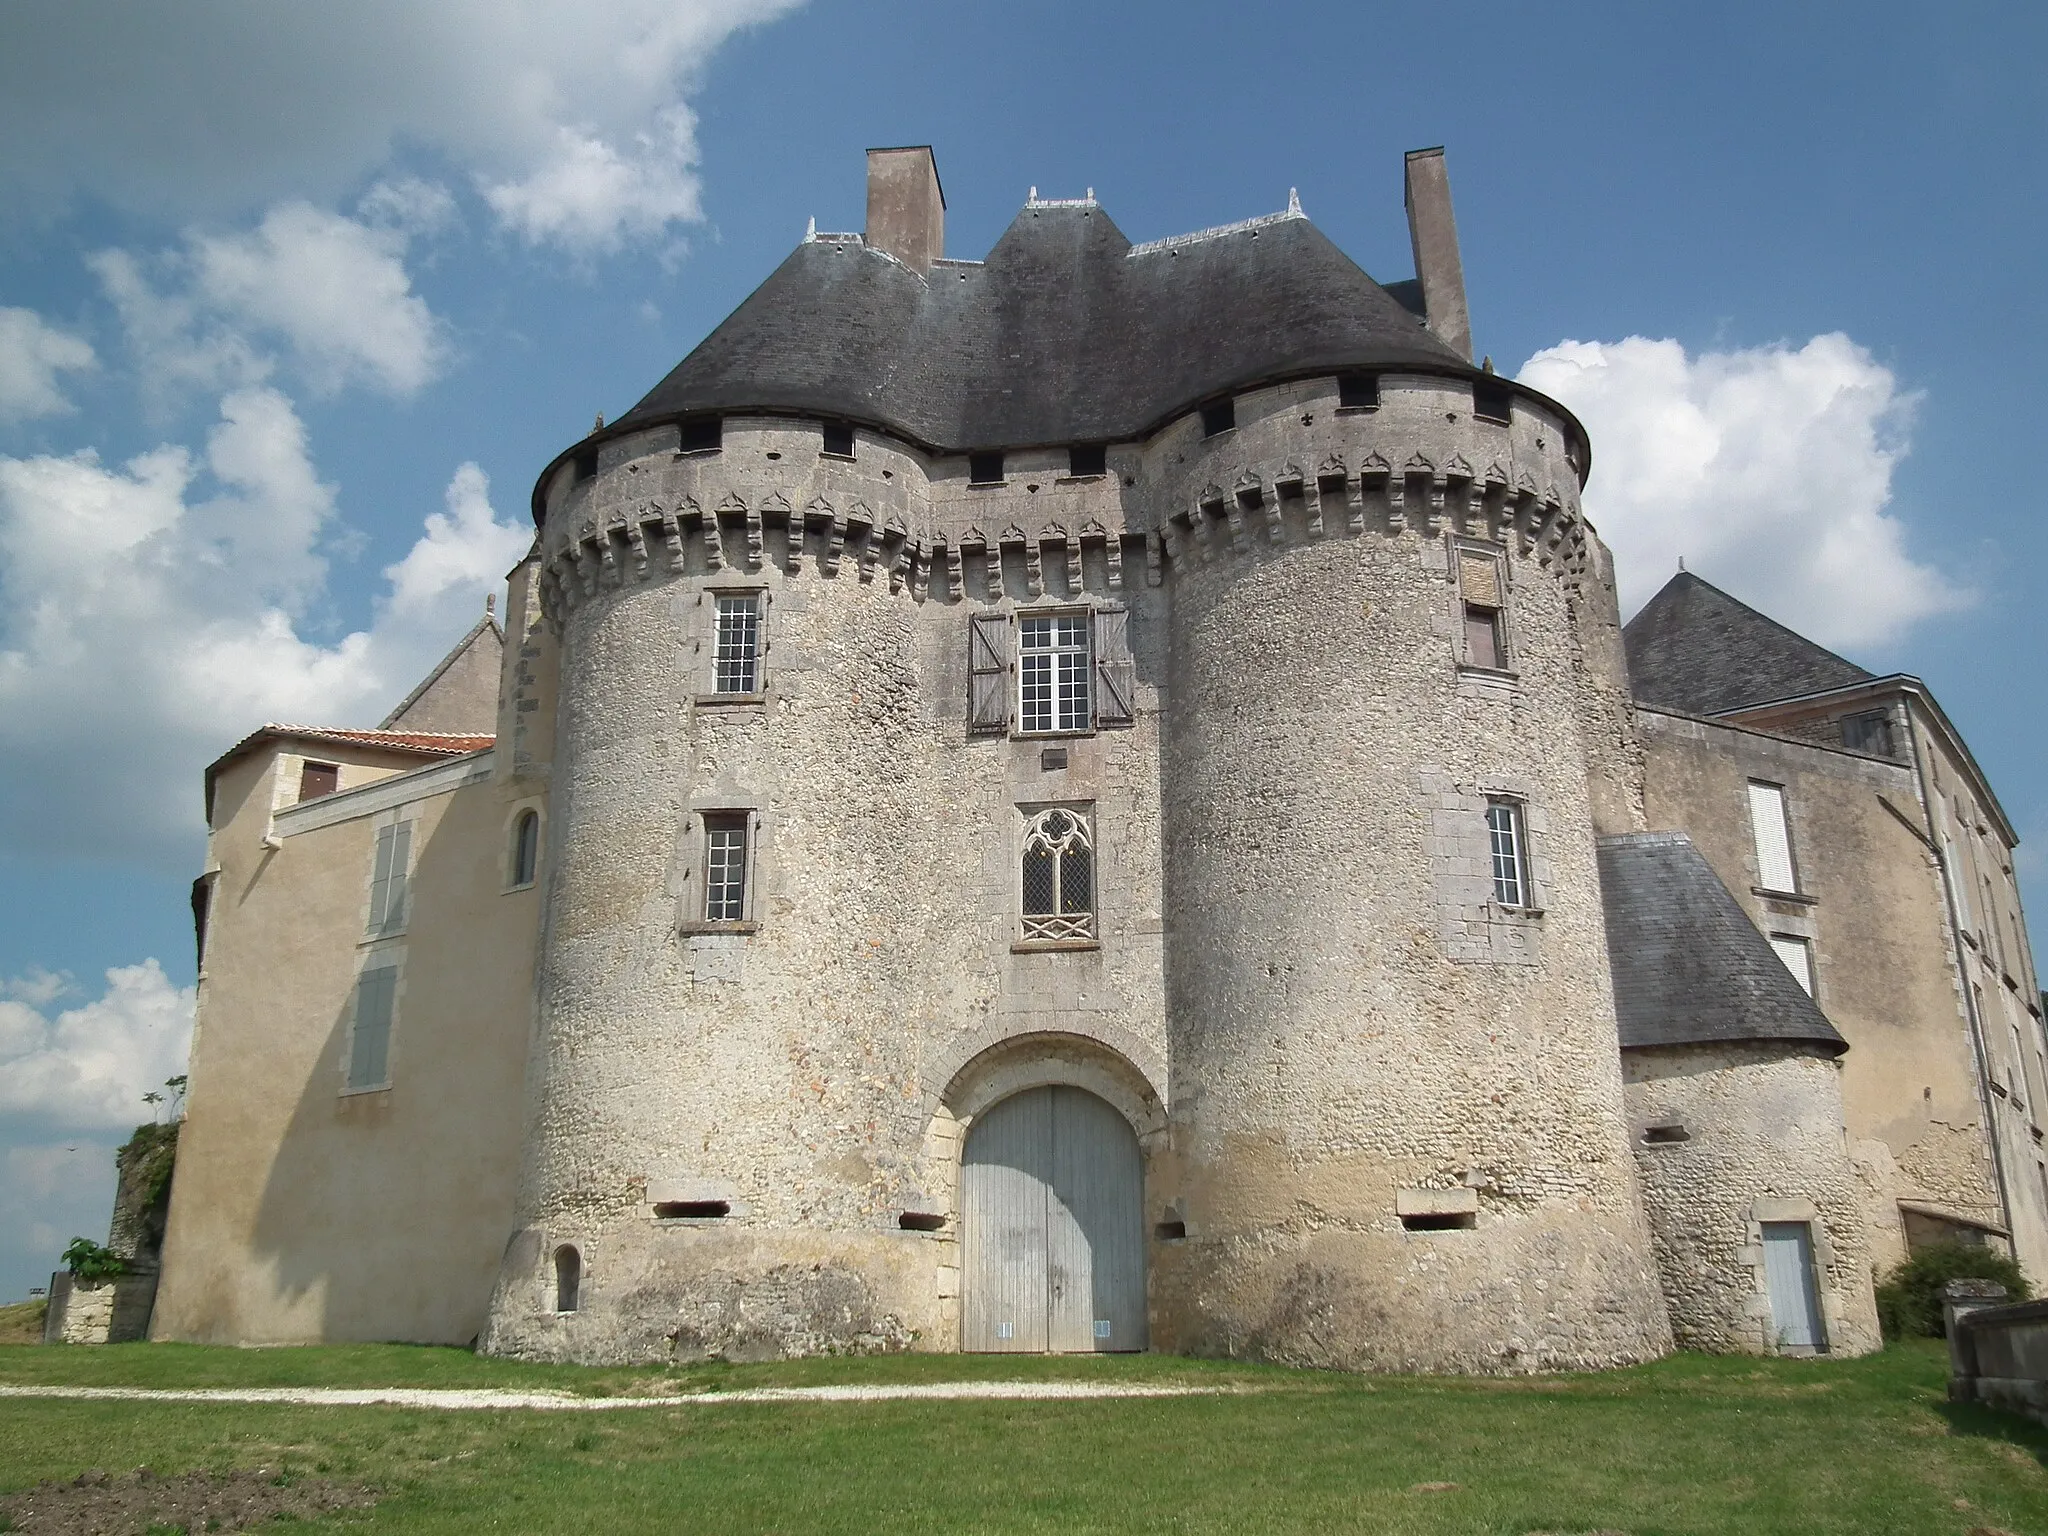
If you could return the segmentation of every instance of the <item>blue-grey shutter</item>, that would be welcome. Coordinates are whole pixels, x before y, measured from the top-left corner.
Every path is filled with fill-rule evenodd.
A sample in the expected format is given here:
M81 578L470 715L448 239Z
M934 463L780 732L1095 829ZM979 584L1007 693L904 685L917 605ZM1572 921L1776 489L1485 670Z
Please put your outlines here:
M1096 679L1094 706L1095 723L1098 728L1128 726L1134 719L1135 667L1128 640L1128 611L1120 605L1108 605L1095 610L1093 635Z
M409 864L412 823L404 820L392 828L391 852L386 909L382 932L391 933L402 930L406 925L409 901Z
M381 967L361 973L358 979L351 1042L348 1085L353 1088L379 1087L388 1080L388 1050L393 1017L397 971L395 967Z
M1000 612L971 614L969 641L969 730L977 732L1002 732L1008 729L1011 692L1010 667L1012 624L1010 614Z
M373 936L385 931L390 892L393 845L395 828L387 827L377 830L367 930Z

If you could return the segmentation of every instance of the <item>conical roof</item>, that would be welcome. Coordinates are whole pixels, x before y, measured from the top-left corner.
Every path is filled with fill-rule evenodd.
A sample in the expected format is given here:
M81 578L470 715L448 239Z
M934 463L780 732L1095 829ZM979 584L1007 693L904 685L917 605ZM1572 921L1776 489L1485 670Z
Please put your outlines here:
M841 417L878 426L934 450L957 451L1134 439L1210 397L1286 377L1378 368L1474 377L1476 371L1299 213L1289 212L1206 233L1133 247L1099 204L1027 204L982 263L939 261L923 276L852 235L807 238L735 312L616 424L618 432L691 413L777 412Z
M1847 1050L1847 1043L1793 976L1685 833L1655 832L1601 838L1598 855L1620 1043L1624 1047L1775 1041L1808 1045L1830 1055Z
M1682 571L1671 579L1624 628L1623 635L1633 693L1640 703L1693 715L1708 716L1869 680L1874 675L1745 605L1692 573Z

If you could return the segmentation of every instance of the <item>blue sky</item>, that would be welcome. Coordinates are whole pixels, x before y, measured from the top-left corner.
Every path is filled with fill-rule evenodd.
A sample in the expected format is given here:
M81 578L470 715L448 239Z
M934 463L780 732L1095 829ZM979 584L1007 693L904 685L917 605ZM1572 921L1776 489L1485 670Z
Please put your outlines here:
M532 477L597 414L620 415L777 264L805 229L860 227L864 146L932 142L948 197L948 254L983 255L1027 195L1097 195L1134 241L1280 210L1294 186L1315 222L1379 278L1409 276L1400 153L1446 144L1478 349L1579 408L1595 441L1588 505L1638 603L1677 560L1870 667L1925 676L1972 743L2024 838L2048 845L2035 574L2044 310L2044 13L2037 7L1214 5L923 5L677 0L383 0L305 9L213 0L140 13L109 0L21 0L0 25L0 717L0 1292L39 1282L68 1236L105 1227L111 1147L182 1053L193 961L185 888L201 863L200 768L263 719L371 724L473 619L491 582L523 547ZM2029 847L2024 884L2037 911L2048 888Z

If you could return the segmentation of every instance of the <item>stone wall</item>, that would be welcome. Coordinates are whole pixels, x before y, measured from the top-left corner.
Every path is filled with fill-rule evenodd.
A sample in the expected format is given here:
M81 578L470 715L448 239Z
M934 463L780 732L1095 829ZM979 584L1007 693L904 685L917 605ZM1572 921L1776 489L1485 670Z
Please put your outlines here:
M1075 478L1061 449L1008 454L1002 485L969 485L965 459L931 458L863 430L849 459L825 454L813 423L728 417L718 451L682 453L673 427L611 441L548 486L538 590L562 637L545 942L520 1214L484 1341L495 1352L590 1361L958 1345L955 1184L961 1137L996 1085L1079 1080L1124 1108L1146 1151L1155 1343L1334 1364L1520 1370L1644 1358L1669 1346L1625 1140L1588 797L1588 761L1627 763L1622 713L1589 702L1613 683L1612 655L1590 658L1573 587L1604 570L1576 512L1577 480L1560 423L1519 406L1513 427L1473 424L1466 385L1383 379L1378 410L1343 412L1328 379L1239 395L1238 426L1206 440L1193 416ZM967 728L969 615L1121 606L1136 674L1133 724L1050 741ZM1543 909L1482 914L1523 941L1506 962L1451 957L1445 911L1486 902L1470 848L1433 860L1425 838L1477 788L1526 804ZM1025 816L1056 803L1094 817L1099 931L1092 944L1051 950L1021 940L1016 876ZM708 698L712 603L719 591L761 593L768 650L761 698ZM1454 551L1498 557L1508 585L1509 668L1464 667ZM701 923L705 812L750 818L753 904L744 924ZM1414 1191L1477 1202L1473 1232L1410 1232L1396 1205ZM568 1248L583 1280L574 1311L555 1308L555 1258Z
M1764 1276L1760 1224L1766 1221L1810 1222L1823 1319L1831 1353L1860 1354L1880 1347L1864 1209L1843 1132L1839 1070L1833 1061L1796 1046L1761 1044L1635 1048L1624 1053L1627 1114L1674 1333L1681 1347L1717 1352L1774 1353L1777 1335Z

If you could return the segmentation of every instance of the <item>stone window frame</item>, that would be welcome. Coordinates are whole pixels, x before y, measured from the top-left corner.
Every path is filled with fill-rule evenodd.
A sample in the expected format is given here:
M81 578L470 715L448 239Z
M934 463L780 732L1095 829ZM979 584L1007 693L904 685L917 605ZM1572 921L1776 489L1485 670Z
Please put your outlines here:
M1130 607L1119 601L1091 603L1043 602L1025 606L986 609L968 614L968 670L967 729L970 736L1041 741L1080 737L1131 727L1137 723L1136 665L1129 641ZM1028 730L1023 726L1023 626L1036 620L1079 617L1082 621L1087 661L1084 670L1087 707L1083 724Z
M1449 581L1452 597L1456 665L1460 673L1487 679L1517 679L1519 675L1519 653L1512 616L1513 606L1512 564L1504 543L1455 536L1450 543ZM1477 608L1491 613L1496 656L1493 665L1476 658L1470 640L1471 611ZM1466 560L1492 563L1492 592L1468 593Z
M755 935L760 929L760 852L765 817L757 804L750 802L696 804L688 813L686 835L691 845L677 930L680 935L707 934ZM716 822L739 820L744 839L743 846L741 915L738 919L707 917L713 833Z
M766 703L768 680L768 660L772 646L770 620L773 598L765 582L757 581L714 581L701 588L698 600L703 609L697 683L694 701L699 708L760 707ZM752 598L755 610L754 690L750 692L719 691L718 653L721 636L721 617L726 602Z
M1036 738L1092 734L1095 729L1097 680L1094 610L1087 606L1064 605L1016 612L1014 618L1012 735ZM1056 624L1062 620L1078 621L1081 638L1079 646L1057 643L1030 654L1050 657L1048 714L1051 724L1037 729L1026 725L1026 650L1024 642L1027 624ZM1063 724L1060 720L1061 691L1060 660L1079 654L1081 724Z
M1532 867L1525 800L1519 796L1493 795L1488 798L1486 812L1490 865L1489 872L1495 904L1505 911L1540 913ZM1495 825L1495 816L1503 811L1511 844L1513 884L1518 899L1511 901L1502 898L1501 851L1499 845L1501 829Z
M501 894L511 894L535 889L539 882L546 829L546 806L541 797L530 797L515 802L508 807L501 838L502 863L501 874ZM528 816L533 817L534 833L533 869L525 880L519 878L520 837L522 825Z
M345 1098L388 1091L393 1088L408 967L406 947L403 941L381 941L364 949L352 977L347 999L347 1028L343 1030L338 1066L341 1082L339 1096ZM383 1074L377 1081L354 1081L356 1038L360 1017L363 978L372 972L392 971L391 996L385 1028Z
M1433 768L1420 775L1427 826L1423 839L1438 911L1440 943L1453 963L1538 964L1553 876L1550 863L1547 803L1539 785L1527 780L1498 775L1483 781L1457 780ZM1488 806L1505 800L1520 805L1528 905L1505 906L1496 901L1491 872L1491 836L1486 817Z
M1018 803L1019 816L1010 865L1012 872L1012 909L1016 916L1012 951L1017 953L1095 950L1100 948L1102 925L1102 861L1096 801L1090 800L1062 800ZM1024 909L1024 864L1043 818L1059 812L1073 818L1089 856L1090 900L1084 922L1068 920L1071 932L1061 933L1052 931L1059 923L1049 924L1036 933Z
M414 879L419 843L420 805L414 802L377 813L370 818L371 856L366 869L358 949L366 948L406 935L416 914ZM397 914L393 916L389 882L394 878L389 864L381 883L377 870L386 834L390 834L391 864L397 863L402 846L404 869L395 876L400 883Z

